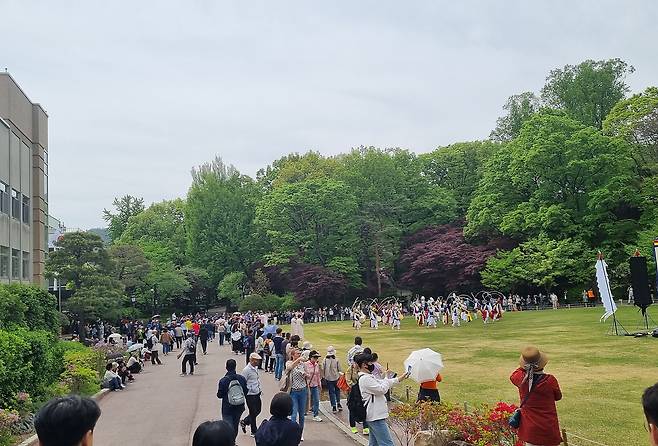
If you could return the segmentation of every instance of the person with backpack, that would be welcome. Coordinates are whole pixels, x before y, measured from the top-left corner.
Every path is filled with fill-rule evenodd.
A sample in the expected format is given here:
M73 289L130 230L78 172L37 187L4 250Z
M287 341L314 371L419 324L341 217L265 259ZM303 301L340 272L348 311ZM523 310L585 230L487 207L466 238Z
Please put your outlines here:
M362 353L355 356L354 359L359 371L357 383L352 389L348 401L348 406L358 422L361 418L368 423L369 433L369 446L394 446L387 422L389 414L387 401L385 395L393 386L408 378L408 372L396 378L377 379L372 373L375 368L375 360L371 354Z
M186 366L188 362L190 366L190 375L194 375L194 369L196 354L196 343L193 332L187 332L187 338L183 344L181 352L177 356L178 360L183 356L182 367L182 372L179 376L186 376Z
M262 391L258 371L258 367L263 358L257 353L251 353L249 357L249 362L240 374L246 378L248 392L246 395L246 402L249 413L245 418L240 421L240 425L244 433L246 433L246 426L250 424L251 436L254 437L257 430L256 420L261 411L262 406L261 397Z
M273 373L274 371L274 356L273 352L274 348L274 344L272 338L273 337L272 333L266 333L263 346L263 356L264 370L267 374L268 372Z
M222 419L230 424L234 431L236 438L238 433L238 427L241 416L245 409L246 395L248 394L247 381L244 376L236 373L236 362L233 358L226 361L226 375L219 380L218 386L217 397L222 400L222 408L221 406Z

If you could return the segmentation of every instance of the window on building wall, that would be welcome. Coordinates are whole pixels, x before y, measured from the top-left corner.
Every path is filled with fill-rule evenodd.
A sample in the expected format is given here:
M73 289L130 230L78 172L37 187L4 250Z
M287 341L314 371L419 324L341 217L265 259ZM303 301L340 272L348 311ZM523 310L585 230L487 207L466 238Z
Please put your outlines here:
M23 223L29 224L30 222L30 215L31 211L30 206L30 198L24 195L23 194L22 201L22 219Z
M22 252L22 278L28 280L29 280L30 276L29 277L30 267L30 256L29 252Z
M9 266L10 262L9 253L9 248L4 246L0 246L0 278L9 279Z
M12 278L15 279L20 279L20 266L21 268L20 259L20 251L12 248L11 253L11 266Z
M11 190L12 197L11 195L12 217L18 220L22 219L21 218L21 208L20 193L14 189Z
M3 182L0 182L0 212L9 215L10 212L9 207L9 186Z

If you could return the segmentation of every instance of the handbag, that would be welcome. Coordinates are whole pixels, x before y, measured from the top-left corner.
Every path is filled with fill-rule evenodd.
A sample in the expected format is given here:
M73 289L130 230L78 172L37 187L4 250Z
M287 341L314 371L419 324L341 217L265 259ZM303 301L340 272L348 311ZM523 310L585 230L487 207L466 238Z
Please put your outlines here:
M336 384L339 389L345 392L349 391L350 387L345 376L345 374L341 374Z
M287 371L285 371L279 383L279 390L282 392L290 392L291 388L290 377L290 373Z
M533 384L531 388L524 398L519 407L513 413L508 420L509 426L515 429L518 429L521 423L521 408L524 406L532 392L536 387L537 384L542 380L545 375L541 375L541 377L536 380Z

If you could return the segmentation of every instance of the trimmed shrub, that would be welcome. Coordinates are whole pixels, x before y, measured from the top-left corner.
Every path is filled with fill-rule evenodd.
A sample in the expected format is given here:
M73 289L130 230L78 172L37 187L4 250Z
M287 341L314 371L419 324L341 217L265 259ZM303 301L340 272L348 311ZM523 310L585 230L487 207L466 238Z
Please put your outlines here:
M4 285L0 284L0 329L6 329L20 327L24 327L34 330L45 330L55 334L59 334L60 322L56 298L44 290L35 286L19 284Z

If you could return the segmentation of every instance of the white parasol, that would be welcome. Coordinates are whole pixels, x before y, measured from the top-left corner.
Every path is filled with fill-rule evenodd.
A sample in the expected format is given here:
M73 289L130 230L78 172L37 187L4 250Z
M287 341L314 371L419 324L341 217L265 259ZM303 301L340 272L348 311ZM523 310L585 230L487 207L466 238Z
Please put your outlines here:
M108 339L120 339L121 337L122 336L118 333L113 333L108 336Z
M405 372L410 371L410 377L418 383L435 380L436 376L442 371L444 367L441 354L428 348L417 350L418 351L413 351L404 362Z
M127 348L127 352L131 353L131 352L142 349L143 348L143 344L141 343L136 343Z

